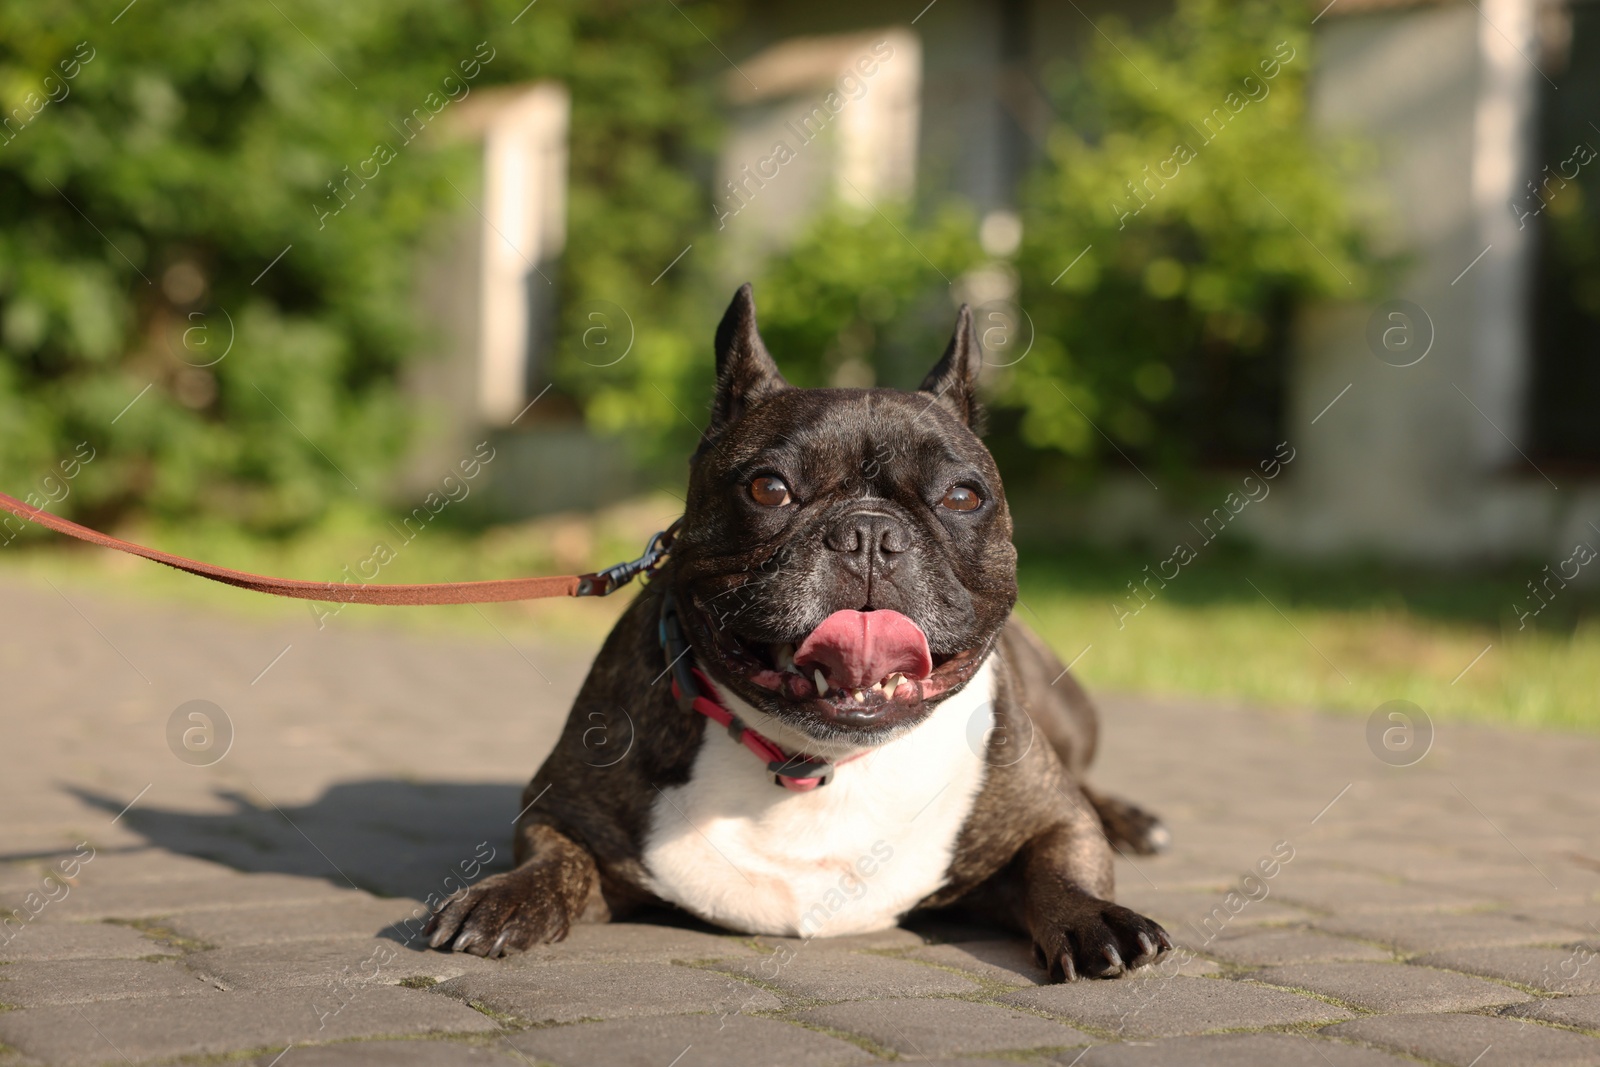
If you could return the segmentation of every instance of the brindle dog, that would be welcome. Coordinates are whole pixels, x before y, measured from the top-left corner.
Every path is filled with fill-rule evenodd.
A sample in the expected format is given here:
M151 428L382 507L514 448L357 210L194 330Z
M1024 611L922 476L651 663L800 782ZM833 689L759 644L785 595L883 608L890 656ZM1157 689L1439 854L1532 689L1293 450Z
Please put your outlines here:
M982 359L969 310L962 308L950 346L919 389L796 389L785 381L760 338L749 285L736 295L716 335L717 382L709 426L691 462L686 508L668 560L624 614L600 650L553 751L526 788L515 838L516 869L488 878L442 904L430 922L431 944L491 957L565 937L572 922L616 920L645 905L669 903L729 929L794 935L841 934L890 926L909 913L953 907L1025 933L1054 978L1111 977L1160 958L1173 944L1159 924L1113 902L1112 846L1144 854L1162 847L1167 831L1138 807L1090 790L1083 780L1096 748L1096 710L1056 656L1012 614L1017 592L1011 521L998 470L980 439L976 381ZM614 750L628 734L627 756L601 758L594 744L599 723ZM751 740L764 741L780 758L757 758Z

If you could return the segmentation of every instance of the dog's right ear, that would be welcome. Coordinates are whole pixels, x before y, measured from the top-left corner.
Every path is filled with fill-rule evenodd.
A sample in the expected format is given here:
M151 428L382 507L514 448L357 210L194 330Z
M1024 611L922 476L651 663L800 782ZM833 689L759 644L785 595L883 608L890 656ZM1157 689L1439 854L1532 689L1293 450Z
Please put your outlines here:
M770 394L789 387L765 346L758 331L751 284L746 283L738 289L716 332L715 341L717 380L707 437L714 434L737 420L751 407Z

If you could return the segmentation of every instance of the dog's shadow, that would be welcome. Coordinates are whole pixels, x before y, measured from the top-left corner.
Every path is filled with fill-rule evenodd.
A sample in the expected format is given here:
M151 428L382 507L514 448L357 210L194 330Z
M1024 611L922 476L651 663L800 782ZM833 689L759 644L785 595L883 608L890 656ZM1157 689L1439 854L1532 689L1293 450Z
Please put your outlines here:
M393 779L374 779L333 784L309 804L290 806L227 789L215 793L228 810L208 812L168 809L146 802L129 809L119 820L158 848L222 864L244 873L270 872L323 879L342 887L353 886L380 896L422 899L431 893L445 895L447 877L459 884L461 868L480 861L484 874L511 868L511 826L520 806L521 785L474 782L416 782ZM65 790L95 808L116 816L127 801L74 785Z
M461 869L480 861L480 877L512 868L511 827L521 804L521 785L468 782L414 782L389 778L333 784L311 803L290 807L225 789L215 794L230 810L202 813L139 803L119 819L156 848L225 865L241 873L276 873L323 879L339 887L355 887L379 896L423 900L431 893L443 898L463 880ZM987 925L970 916L945 913L913 917L902 924L933 942L974 936L970 924ZM726 933L671 907L652 907L629 917L631 921L717 933ZM123 810L125 800L73 785L63 789L95 808L115 815ZM402 941L398 926L376 931L376 936Z

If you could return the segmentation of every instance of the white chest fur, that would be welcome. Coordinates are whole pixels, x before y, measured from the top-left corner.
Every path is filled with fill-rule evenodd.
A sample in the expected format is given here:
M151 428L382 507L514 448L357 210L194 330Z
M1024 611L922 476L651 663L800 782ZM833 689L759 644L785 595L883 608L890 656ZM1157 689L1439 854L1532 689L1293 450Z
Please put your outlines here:
M661 791L642 856L657 894L708 921L743 932L810 937L858 933L891 927L903 913L944 884L956 839L984 782L983 741L992 722L993 666L992 658L960 693L944 701L928 719L903 736L839 766L829 785L800 794L777 787L756 756L718 727L708 728L687 784ZM742 717L749 709L730 699L726 705Z

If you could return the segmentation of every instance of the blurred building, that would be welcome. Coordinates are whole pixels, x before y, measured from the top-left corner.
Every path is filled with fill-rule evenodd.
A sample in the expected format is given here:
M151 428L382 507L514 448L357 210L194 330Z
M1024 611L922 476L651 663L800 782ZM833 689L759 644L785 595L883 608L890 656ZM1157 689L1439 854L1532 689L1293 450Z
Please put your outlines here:
M1304 551L1375 550L1387 555L1443 562L1473 558L1569 554L1578 540L1600 545L1600 493L1593 466L1600 455L1599 305L1551 225L1597 188L1600 103L1600 10L1593 5L1514 0L1441 3L1341 0L1317 23L1313 118L1324 129L1355 132L1379 149L1373 188L1390 207L1383 240L1411 261L1392 302L1380 306L1306 309L1293 354L1285 433L1306 446L1290 490L1292 507L1264 514L1258 532L1273 544Z
M417 362L410 385L427 420L404 479L413 494L426 492L481 440L493 439L496 456L490 478L473 505L506 516L591 507L605 501L596 488L625 492L635 483L623 446L588 434L569 404L545 394L560 297L561 254L566 242L569 95L560 84L536 84L474 92L451 116L450 136L473 143L481 152L480 182L475 188L458 190L462 200L437 244L424 255L417 296L438 357Z
M1600 6L1539 0L1313 0L1305 9L1316 39L1312 120L1324 130L1356 134L1377 148L1379 162L1360 198L1389 204L1381 240L1411 264L1388 302L1301 308L1271 388L1248 402L1259 439L1290 442L1298 455L1274 505L1242 514L1239 534L1297 554L1367 553L1438 562L1569 552L1575 540L1600 537L1600 420L1594 412L1600 396L1600 252L1587 282L1548 231L1562 196L1600 195L1600 162L1573 163L1600 134ZM1049 64L1082 52L1109 12L1137 24L1165 14L1166 3L937 0L922 7L884 0L771 0L753 11L736 39L717 42L731 64L725 80L730 129L710 195L734 272L743 275L832 197L869 204L908 194L928 201L956 192L979 211L985 248L1001 261L1016 247L1018 185L1037 160L1054 114L1042 84ZM441 290L459 361L437 388L458 390L457 417L504 427L540 389L541 334L553 313L541 275L558 273L566 101L556 87L483 100L474 129L484 140L486 186L445 271L454 282ZM1113 477L1096 499L1053 509L1040 520L1102 539L1159 538L1192 519L1133 473ZM529 447L571 462L517 467L548 503L591 504L594 484L626 484L617 453L593 448L577 426L552 424ZM1004 274L964 279L952 300L1004 297Z

